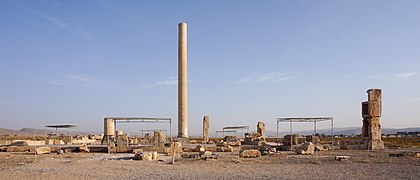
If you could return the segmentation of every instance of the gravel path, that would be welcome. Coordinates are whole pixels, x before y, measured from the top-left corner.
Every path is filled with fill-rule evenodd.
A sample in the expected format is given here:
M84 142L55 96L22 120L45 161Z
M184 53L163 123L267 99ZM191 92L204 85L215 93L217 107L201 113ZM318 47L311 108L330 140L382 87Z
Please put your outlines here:
M253 159L246 159L240 158L234 153L220 153L220 158L215 160L180 159L173 165L169 163L170 157L162 155L161 159L167 159L163 162L153 161L139 161L131 160L132 154L119 154L113 155L101 153L82 154L48 155L39 155L34 163L34 155L0 153L0 179L373 179L420 179L420 158L412 157L388 157L389 152L345 151L332 151L330 152L322 152L314 156L304 156L279 154ZM335 155L349 155L352 159L345 161L338 161L334 160Z

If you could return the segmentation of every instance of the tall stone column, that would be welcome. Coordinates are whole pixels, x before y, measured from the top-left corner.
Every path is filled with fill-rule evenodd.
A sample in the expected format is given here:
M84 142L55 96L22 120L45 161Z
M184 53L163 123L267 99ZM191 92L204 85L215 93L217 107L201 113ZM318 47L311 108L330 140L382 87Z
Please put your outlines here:
M384 144L381 138L381 130L380 119L382 112L382 93L381 89L370 89L366 92L368 93L368 101L362 102L362 112L363 120L362 133L362 137L366 142L368 146L367 149L375 150L384 149Z
M208 142L209 140L208 133L209 135L209 116L204 116L203 119L203 140L204 142Z
M188 85L187 78L187 23L179 23L178 28L178 36L179 34L178 41L178 138L188 138L188 98L187 83Z

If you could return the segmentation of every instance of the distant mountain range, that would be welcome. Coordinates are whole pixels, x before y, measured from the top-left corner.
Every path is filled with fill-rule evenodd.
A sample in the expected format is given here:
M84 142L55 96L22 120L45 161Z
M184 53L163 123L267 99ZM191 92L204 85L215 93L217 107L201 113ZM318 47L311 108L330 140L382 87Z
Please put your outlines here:
M27 128L23 128L19 130L14 130L10 129L0 128L0 135L10 135L33 136L43 136L47 133L51 133L56 131L50 130L41 129ZM343 134L344 135L361 134L361 127L348 127L346 128L334 128L334 134L337 135ZM399 129L391 128L382 128L382 134L395 134L398 132L411 132L420 131L420 127L413 127L411 128L403 128ZM76 132L69 130L70 134L74 135L79 134L87 135L89 133L100 134L103 132ZM307 130L303 131L292 132L301 135L308 135L313 134L313 130ZM330 135L331 133L331 129L319 129L316 133ZM270 136L274 137L277 135L276 131L266 131L266 136ZM290 133L286 132L282 131L284 132L279 132L279 136L283 136ZM216 133L209 133L209 137L216 137ZM193 137L198 137L203 136L200 134L192 134ZM221 134L218 135L221 136Z

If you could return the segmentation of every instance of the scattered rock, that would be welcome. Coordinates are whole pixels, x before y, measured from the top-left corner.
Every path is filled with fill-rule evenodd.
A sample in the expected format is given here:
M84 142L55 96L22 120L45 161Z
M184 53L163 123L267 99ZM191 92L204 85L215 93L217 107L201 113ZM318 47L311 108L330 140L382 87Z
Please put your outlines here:
M321 145L315 146L315 151L330 151L331 149L329 145L325 144L326 145Z
M193 151L194 152L204 152L205 151L204 147L203 147L199 145L197 146L196 147Z
M133 149L133 153L135 154L139 152L143 152L143 149L141 148L136 148L138 149Z
M87 145L88 144L81 144L79 148L80 152L82 152L89 153L90 151Z
M298 154L304 154L302 155L308 154L312 155L314 152L315 147L313 143L309 142L305 142L307 143L304 143L295 149L295 152Z
M157 151L153 151L149 152L137 152L134 157L134 160L143 160L147 161L158 160L159 156L158 157Z
M420 153L418 152L402 152L400 153L395 153L397 154L393 153L388 155L390 157L420 157Z
M254 158L261 157L261 152L257 150L244 150L240 152L239 155L240 157L245 158Z
M211 155L212 155L212 152L210 151L204 151L203 153L203 151L198 154L203 155L208 155L206 156Z
M233 152L233 147L229 145L225 146L218 147L216 148L216 152Z
M277 151L275 149L270 147L271 146L261 146L259 147L258 148L258 149L261 153L262 156L269 155Z
M335 156L335 160L339 161L343 161L351 159L350 158L350 156Z
M26 141L20 140L18 141L16 141L9 145L14 146L29 146L29 145Z
M40 155L41 154L50 154L51 152L51 151L50 147L39 147L37 148L36 149L36 154Z
M34 148L35 147L27 146L8 146L6 150L6 152L33 152Z
M201 154L201 159L207 160L214 159L218 159L219 155L214 154L208 155L203 154L202 156Z
M180 156L183 158L190 158L191 157L190 154L184 153Z

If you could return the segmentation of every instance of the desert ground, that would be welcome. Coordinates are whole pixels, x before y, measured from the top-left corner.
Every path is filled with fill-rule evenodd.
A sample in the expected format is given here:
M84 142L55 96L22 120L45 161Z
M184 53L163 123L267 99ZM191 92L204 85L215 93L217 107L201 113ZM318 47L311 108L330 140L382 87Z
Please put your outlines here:
M238 152L229 152L218 153L219 158L210 160L177 158L175 164L171 164L171 156L160 155L160 161L143 161L133 160L134 154L126 153L113 154L103 153L69 153L60 155L52 154L35 155L27 153L20 153L0 152L0 179L373 179L420 179L420 158L415 156L408 156L392 157L403 152L420 152L419 148L403 149L388 149L380 151L352 150L338 150L317 152L313 155L297 155L286 151L267 156L256 158L238 158ZM336 161L335 156L350 156L348 160Z

